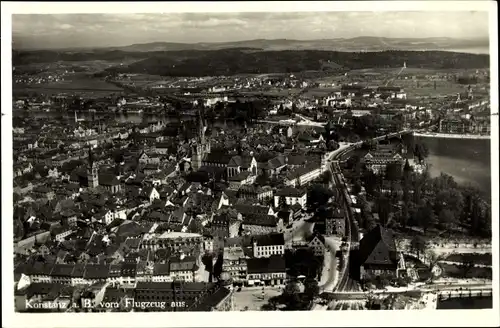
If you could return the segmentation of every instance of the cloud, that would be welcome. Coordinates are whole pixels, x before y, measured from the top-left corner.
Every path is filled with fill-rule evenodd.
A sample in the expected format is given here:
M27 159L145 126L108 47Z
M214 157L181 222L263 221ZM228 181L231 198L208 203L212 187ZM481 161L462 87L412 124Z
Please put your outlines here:
M68 14L50 15L46 14L26 15L13 15L13 36L24 40L35 39L39 44L60 43L62 48L66 42L89 46L123 45L158 41L185 42L216 42L266 38L323 39L328 38L366 36L391 37L425 37L438 36L462 38L488 37L488 16L486 12L284 12L267 12L253 13L164 13L150 14L146 13L126 14Z

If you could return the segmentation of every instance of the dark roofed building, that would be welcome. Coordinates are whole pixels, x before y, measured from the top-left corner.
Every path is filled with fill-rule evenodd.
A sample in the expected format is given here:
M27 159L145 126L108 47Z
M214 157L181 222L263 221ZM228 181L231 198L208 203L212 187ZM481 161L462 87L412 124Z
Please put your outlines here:
M285 251L285 242L283 233L273 233L269 234L261 235L253 237L252 243L253 253L254 258L269 257L275 255L283 255Z
M365 278L384 275L384 274L395 275L397 274L398 264L398 255L392 232L379 225L368 232L361 240L359 244L359 261L361 268L361 277Z
M110 265L105 265L95 264L93 265L87 265L85 266L85 270L83 278L90 281L105 281L109 276L109 271Z
M247 259L247 270L248 274L247 277L249 285L280 285L285 283L286 277L286 269L285 258L281 255L276 256L272 256L267 258L253 258Z
M103 187L107 190L113 193L117 193L121 191L121 186L119 181L115 175L111 174L100 174L99 177L99 185Z
M157 311L196 311L215 310L219 308L220 304L217 304L217 299L212 298L222 287L217 284L212 283L192 282L182 282L177 281L173 282L138 282L135 291L135 296L134 298L136 302L151 302L156 303L165 302L170 305L174 301L178 304L183 304L182 308L168 306L165 308L158 308ZM222 302L228 298L218 296L219 302ZM156 311L152 307L149 311ZM136 309L137 312L142 309Z

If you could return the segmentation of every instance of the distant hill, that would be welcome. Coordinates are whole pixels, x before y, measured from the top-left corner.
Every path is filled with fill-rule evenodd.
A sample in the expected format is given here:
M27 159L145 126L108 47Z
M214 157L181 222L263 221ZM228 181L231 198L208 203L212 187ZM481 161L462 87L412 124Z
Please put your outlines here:
M411 50L424 51L433 50L471 52L476 53L488 53L489 45L489 39L459 39L443 37L425 38L388 38L363 36L352 38L339 38L312 40L269 39L260 39L229 42L211 42L189 43L159 42L95 48L56 49L59 51L78 51L82 52L97 51L107 51L116 50L126 52L146 52L169 51L179 51L196 50L201 51L240 48L251 48L268 51L289 50L316 50L352 52L367 51L402 50ZM12 46L16 49L16 43ZM20 42L17 44L24 44Z
M489 56L439 51L390 51L368 52L342 52L309 50L291 51L245 51L229 49L214 51L200 51L198 56L191 56L174 62L167 52L154 55L130 65L111 68L107 72L124 73L145 73L169 76L205 76L249 74L287 73L309 71L339 71L352 69L400 67L403 62L410 63L412 67L442 69L461 68L465 69L489 67Z
M146 52L157 51L203 50L215 50L235 48L253 48L265 50L319 50L352 52L365 51L404 50L451 50L462 49L465 53L467 49L482 49L487 52L489 45L489 40L485 39L481 40L476 40L445 38L392 38L370 37L358 37L354 38L340 38L316 40L299 40L277 39L271 40L261 39L231 42L211 43L180 43L158 42L141 44L137 44L121 47L111 47L107 50L138 51Z

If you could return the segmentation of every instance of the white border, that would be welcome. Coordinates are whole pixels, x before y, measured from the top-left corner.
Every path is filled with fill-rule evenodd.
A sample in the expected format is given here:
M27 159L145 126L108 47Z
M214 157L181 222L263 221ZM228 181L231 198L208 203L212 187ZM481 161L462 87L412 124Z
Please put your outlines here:
M2 281L6 282L2 289L3 327L129 327L204 326L215 327L238 326L276 326L280 327L299 326L455 326L500 326L498 271L499 264L498 251L499 246L498 175L498 65L497 4L493 1L389 1L333 2L222 2L161 3L141 2L114 3L24 2L1 2L2 60L1 60L2 96L2 146ZM11 43L11 13L128 13L169 12L276 12L311 11L385 11L489 11L490 17L491 95L491 107L496 116L492 116L491 126L492 210L493 249L494 281L493 310L405 311L365 311L261 312L189 313L155 313L141 314L137 313L103 314L15 314L13 310L13 289L8 281L13 281L12 204L12 125L11 114L12 110Z

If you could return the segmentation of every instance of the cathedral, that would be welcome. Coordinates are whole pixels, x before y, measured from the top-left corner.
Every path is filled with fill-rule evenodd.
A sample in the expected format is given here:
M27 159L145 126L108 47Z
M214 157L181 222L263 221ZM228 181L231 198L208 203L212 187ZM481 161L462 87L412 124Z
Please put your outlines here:
M210 153L211 149L210 148L210 141L206 140L205 134L207 127L204 123L203 115L199 111L198 120L198 126L197 139L195 143L192 147L191 167L194 172L200 169L203 160L206 155Z
M89 146L89 152L87 172L88 186L90 188L95 188L99 186L98 168L95 162L94 161L91 146Z

